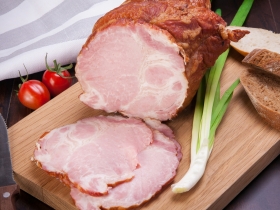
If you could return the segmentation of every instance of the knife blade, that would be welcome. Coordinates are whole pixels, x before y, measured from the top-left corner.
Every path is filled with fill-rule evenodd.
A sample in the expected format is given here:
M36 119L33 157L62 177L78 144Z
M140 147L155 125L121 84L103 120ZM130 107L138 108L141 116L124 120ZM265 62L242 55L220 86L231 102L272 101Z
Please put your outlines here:
M0 113L0 209L3 210L12 210L16 209L15 206L15 195L19 192L19 188L15 181L14 180L13 175L12 164L10 154L9 142L8 138L7 127L2 115Z

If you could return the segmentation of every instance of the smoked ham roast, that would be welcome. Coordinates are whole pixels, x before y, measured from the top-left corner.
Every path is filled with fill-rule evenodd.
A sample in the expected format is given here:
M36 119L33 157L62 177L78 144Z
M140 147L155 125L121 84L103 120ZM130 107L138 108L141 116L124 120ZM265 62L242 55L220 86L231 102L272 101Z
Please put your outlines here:
M140 162L142 152L152 145L160 147L160 151L164 148L164 152L170 159L170 168L172 168L172 173L168 174L168 180L158 180L165 183L171 179L174 175L182 155L180 150L181 148L179 144L175 142L173 134L170 128L158 122L150 122L150 126L140 120L132 118L126 118L118 116L98 116L89 118L83 119L75 123L57 128L44 135L37 143L34 155L34 159L39 167L46 171L51 175L57 177L68 186L75 187L80 191L90 195L100 196L107 194L109 189L123 182L127 182L134 180L135 170L142 167L146 167L145 164ZM155 155L153 159L157 164L161 164L161 158ZM156 173L151 170L148 173ZM159 151L155 149L155 154ZM155 136L157 141L155 142Z
M210 9L210 0L127 0L122 5L106 14L98 20L77 58L76 75L84 93L80 96L80 100L94 109L100 109L110 112L119 112L129 117L146 118L151 118L164 121L176 116L177 112L189 104L198 89L200 81L208 68L213 66L218 56L228 48L231 41L237 41L245 35L248 31L235 30L231 31L225 29L226 25L225 21Z

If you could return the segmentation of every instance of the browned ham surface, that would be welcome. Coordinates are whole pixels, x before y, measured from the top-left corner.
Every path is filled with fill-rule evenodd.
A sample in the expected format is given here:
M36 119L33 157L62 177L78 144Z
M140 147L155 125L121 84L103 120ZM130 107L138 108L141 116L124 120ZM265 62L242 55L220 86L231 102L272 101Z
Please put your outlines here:
M80 191L90 195L100 196L108 193L109 189L124 182L129 182L135 178L136 169L144 167L146 163L141 163L142 152L152 145L160 144L159 139L163 141L161 146L165 148L164 152L168 153L171 160L176 160L169 166L173 166L172 175L169 179L161 182L169 181L174 175L179 161L181 157L180 145L175 143L174 136L170 128L158 122L150 122L150 126L140 120L132 118L126 118L118 116L98 116L80 120L76 123L57 128L51 131L39 140L34 155L34 159L40 167L51 175L57 177L66 184L76 188ZM152 160L161 164L162 159L156 155ZM155 143L154 141L156 136L160 136Z
M180 110L190 103L198 88L200 82L207 69L213 65L218 56L228 48L231 40L237 41L247 33L246 31L229 31L225 29L226 24L222 18L210 10L210 1L200 0L128 0L119 7L109 12L97 21L90 36L81 51L77 59L76 75L84 92L80 97L81 101L95 109L100 109L110 112L119 112L131 117L158 119L162 121L170 119Z

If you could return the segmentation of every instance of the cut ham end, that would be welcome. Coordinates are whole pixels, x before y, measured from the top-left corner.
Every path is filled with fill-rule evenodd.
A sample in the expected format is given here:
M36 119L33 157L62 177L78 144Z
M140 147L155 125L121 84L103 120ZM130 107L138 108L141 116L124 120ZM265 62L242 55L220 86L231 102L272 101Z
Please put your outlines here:
M109 190L108 195L101 196L97 197L88 195L81 192L75 188L71 188L71 195L75 202L75 204L79 209L88 210L99 210L102 206L102 209L121 209L138 206L151 198L162 189L162 187L168 183L174 178L179 162L176 152L176 146L173 141L172 141L163 134L158 131L154 131L154 139L153 143L136 156L139 161L140 167L135 170L135 176L131 181L123 183Z
M83 48L77 59L76 74L84 92L80 97L80 100L89 106L95 109L101 109L110 112L120 112L125 115L144 119L149 118L157 119L161 121L171 119L182 105L185 99L188 86L188 82L185 75L185 71L184 60L180 54L180 48L175 42L173 37L168 32L153 25L132 22L122 25L116 23L107 28L97 32L93 38L88 40L87 44Z

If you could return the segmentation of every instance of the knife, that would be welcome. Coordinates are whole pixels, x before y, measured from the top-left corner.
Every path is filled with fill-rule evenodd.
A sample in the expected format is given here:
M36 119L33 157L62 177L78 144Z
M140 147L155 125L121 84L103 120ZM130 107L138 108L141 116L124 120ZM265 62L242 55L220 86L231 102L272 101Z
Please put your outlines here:
M19 193L19 188L13 178L13 173L11 160L10 153L9 142L8 138L7 127L5 122L1 114L0 115L0 210L12 210L16 209L15 204L16 198L16 194Z

